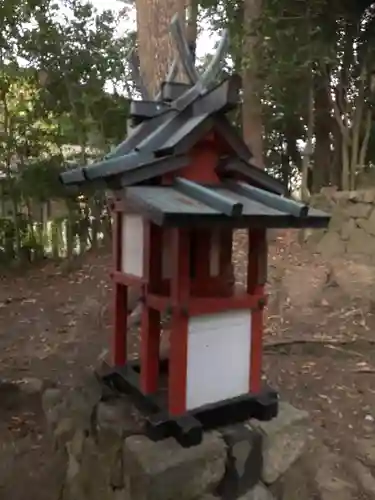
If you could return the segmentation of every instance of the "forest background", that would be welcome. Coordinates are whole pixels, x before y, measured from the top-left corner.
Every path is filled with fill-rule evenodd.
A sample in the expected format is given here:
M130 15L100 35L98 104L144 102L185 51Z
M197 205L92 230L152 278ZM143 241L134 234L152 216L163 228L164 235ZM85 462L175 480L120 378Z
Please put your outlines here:
M105 243L112 232L106 193L93 191L69 192L59 183L58 175L62 170L98 160L126 136L129 108L128 98L137 97L129 61L130 50L137 46L145 79L150 87L157 86L170 61L168 29L171 13L177 12L186 17L186 27L197 66L204 65L213 53L220 29L229 29L230 51L220 77L234 70L242 76L242 112L232 117L253 151L257 164L279 178L290 191L306 200L323 187L330 185L346 190L374 184L375 130L373 119L375 97L375 8L370 1L304 0L201 0L146 0L105 2L80 0L9 0L0 7L0 266L13 266L49 258L69 258ZM154 64L150 46L154 46L167 57ZM138 12L138 34L135 21Z

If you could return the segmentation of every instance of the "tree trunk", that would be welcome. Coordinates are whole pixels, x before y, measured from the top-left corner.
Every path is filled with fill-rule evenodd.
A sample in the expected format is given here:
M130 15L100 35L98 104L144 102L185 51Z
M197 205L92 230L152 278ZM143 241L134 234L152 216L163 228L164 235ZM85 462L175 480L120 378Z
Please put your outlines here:
M264 168L263 149L263 129L261 99L262 87L262 83L259 74L259 37L256 33L257 25L262 12L262 0L244 0L244 27L243 60L243 101L242 112L243 134L246 143L252 151L254 163L261 168Z
M316 77L315 94L315 122L314 126L315 144L313 175L313 192L319 192L322 187L330 184L330 170L332 166L331 139L330 135L332 130L331 105L326 89L329 85L329 75L319 75Z
M190 0L189 5L187 23L186 27L187 33L187 38L190 50L194 61L196 57L196 45L198 30L198 25L197 25L199 10L199 4L198 0Z
M341 155L341 180L340 178L341 189L346 190L350 189L350 122L349 118L350 110L350 103L348 99L349 77L350 68L354 60L354 56L353 45L356 33L356 26L348 22L343 27L344 30L342 48L343 52L341 69L338 83L335 89L335 99L332 99L332 104L334 111L337 127L341 134L340 143L341 148L340 152L335 152L337 156ZM328 87L329 97L331 97L331 91Z
M285 192L290 192L290 188L289 184L290 178L290 159L288 155L289 154L282 153L281 156L281 166L282 182L284 186L285 190ZM283 144L281 144L281 149L283 148Z
M287 117L285 124L285 129L284 133L286 144L286 152L290 161L293 166L297 168L300 173L302 170L302 160L301 153L298 148L297 142L300 137L300 127L298 122L298 118L292 117Z
M144 84L150 94L151 98L159 91L160 85L168 73L176 54L176 50L170 35L170 23L174 15L178 14L181 20L186 21L185 10L189 6L189 17L187 29L187 36L191 52L195 55L195 47L197 32L198 0L143 0L136 0L137 20L138 52L140 63L140 72ZM129 291L128 299L129 321L129 326L133 326L140 321L141 313L141 307L139 303L140 295L139 289L132 287ZM184 77L180 66L176 80L183 81Z
M313 69L311 64L310 70L309 81L307 113L307 131L306 142L303 154L302 167L301 195L301 199L306 202L309 200L310 194L308 187L309 170L311 166L311 160L313 152L313 143L314 121L314 99L313 76Z
M338 190L342 189L342 150L343 150L342 146L343 138L338 124L334 120L333 125L333 138L334 150L333 157L332 166L330 170L330 183L332 186L336 186Z
M242 61L244 55L241 50L244 38L244 0L237 0L234 6L232 2L225 2L226 14L226 18L229 20L228 25L230 44L230 54L233 60L234 66L234 72L240 74L242 70Z
M175 54L175 50L174 45L171 39L169 28L172 17L178 12L181 19L185 20L185 9L187 4L187 0L136 0L138 40L138 50L140 61L140 70L145 85L149 92L153 95L159 90L160 83L164 80L173 61Z

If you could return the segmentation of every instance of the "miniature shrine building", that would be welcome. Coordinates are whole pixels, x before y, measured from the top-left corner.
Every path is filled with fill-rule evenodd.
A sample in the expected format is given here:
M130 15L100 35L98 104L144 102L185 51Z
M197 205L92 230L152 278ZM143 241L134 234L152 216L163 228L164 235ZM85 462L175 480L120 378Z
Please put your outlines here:
M131 135L101 162L62 173L63 184L83 186L88 183L96 183L114 191L113 257L114 309L113 364L111 375L147 409L149 430L156 436L175 435L182 442L200 442L202 430L251 417L268 420L277 414L278 394L262 383L262 358L263 315L267 299L265 292L267 277L267 228L322 228L328 225L329 215L286 197L283 184L251 164L252 154L226 116L239 103L239 86L237 77L231 77L213 88L197 90L195 86L168 82L162 84L160 101L132 101L131 113L136 126ZM127 351L127 305L128 287L140 288L142 307L139 360L130 360ZM246 288L237 294L231 277L233 231L238 228L247 229L249 241ZM161 316L164 312L170 315L168 360L160 360Z

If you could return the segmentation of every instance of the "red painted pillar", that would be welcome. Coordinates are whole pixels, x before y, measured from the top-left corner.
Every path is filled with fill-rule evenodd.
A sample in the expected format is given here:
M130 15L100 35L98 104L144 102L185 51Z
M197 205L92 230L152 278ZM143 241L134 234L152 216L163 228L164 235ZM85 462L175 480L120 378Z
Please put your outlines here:
M194 231L194 235L191 235L190 239L194 238L192 242L194 249L193 254L194 258L191 262L194 267L194 286L197 296L207 295L207 287L210 281L210 262L211 240L212 234L209 229L199 229Z
M190 293L190 235L188 229L174 228L171 232L171 237L172 241L171 248L172 269L171 288L171 296L173 307L170 336L169 376L168 385L168 407L170 415L180 415L186 411L187 356L188 338L188 316L187 311L184 311L184 306L188 301Z
M143 306L141 322L141 344L140 348L141 368L140 381L143 393L148 394L155 392L158 386L159 366L160 320L160 312L149 307L144 302ZM144 275L146 282L145 293L160 293L162 284L162 263L163 247L162 228L146 220L144 222L144 246L143 250L144 266Z
M128 295L127 286L114 282L113 285L113 299L114 315L112 355L114 366L121 366L125 364L127 359L127 297ZM117 210L113 210L113 229L112 233L113 253L113 266L115 271L121 271L122 239L122 221L123 213Z
M233 231L231 228L220 229L220 255L219 260L220 262L219 267L220 271L220 275L225 281L223 284L225 295L228 296L232 295L234 287L234 283L231 282L232 275L231 275L233 267L232 260L233 233Z
M247 293L251 295L263 295L267 277L267 246L266 229L249 229L249 236L248 268L247 273ZM262 378L262 352L263 330L263 307L259 307L252 311L251 326L251 352L249 380L249 384L250 392L257 393L261 391Z

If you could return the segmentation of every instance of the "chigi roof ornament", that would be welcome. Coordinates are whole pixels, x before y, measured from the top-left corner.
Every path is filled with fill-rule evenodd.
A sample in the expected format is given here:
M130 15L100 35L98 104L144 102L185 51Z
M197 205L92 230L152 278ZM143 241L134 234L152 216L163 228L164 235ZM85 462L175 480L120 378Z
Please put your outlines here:
M240 79L235 75L227 78L219 84L215 84L228 49L228 32L224 30L215 54L206 69L200 75L194 65L180 20L176 15L171 22L171 30L176 46L178 54L171 66L170 70L157 95L152 100L140 77L138 57L133 50L131 57L131 63L134 81L142 100L131 100L130 111L133 122L136 126L132 133L100 162L61 173L61 181L66 185L84 184L93 181L105 181L111 188L117 188L141 182L188 164L189 160L186 155L193 144L211 128L232 148L238 161L236 166L231 162L230 169L243 170L242 162L248 163L252 159L252 154L225 116L227 112L235 108L239 102L239 91ZM283 187L262 171L254 171L254 167L248 164L248 176L253 171L255 176L262 179L269 189L282 194ZM179 64L183 67L189 83L174 82ZM220 165L225 170L225 164Z

